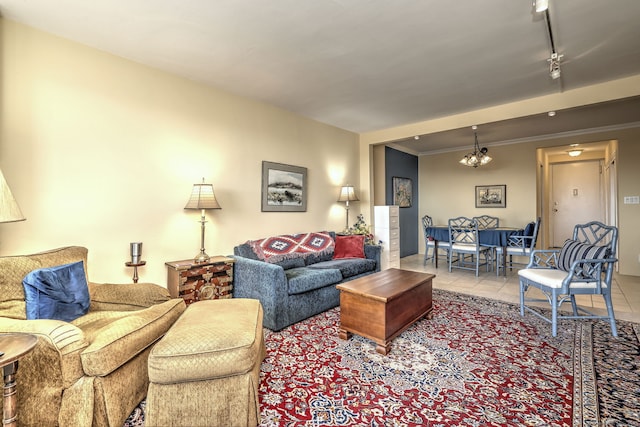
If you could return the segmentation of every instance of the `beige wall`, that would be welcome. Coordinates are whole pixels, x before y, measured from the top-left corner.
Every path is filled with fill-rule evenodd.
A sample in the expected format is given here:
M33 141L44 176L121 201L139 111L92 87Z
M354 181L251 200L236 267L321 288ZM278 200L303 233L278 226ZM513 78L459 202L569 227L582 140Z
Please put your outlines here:
M96 282L129 282L132 272L123 265L129 258L129 242L142 241L146 266L140 269L141 281L151 281L166 285L165 261L192 258L200 248L199 212L182 210L194 184L204 179L213 185L222 210L207 213L206 249L209 254L231 254L234 244L274 234L322 230L340 230L344 225L344 206L336 202L340 185L347 182L360 187L358 135L303 118L271 106L235 96L31 29L0 18L0 166L28 221L0 225L0 254L28 253L68 245L82 245L89 248L89 277ZM308 167L308 208L306 213L261 213L261 164L263 160ZM359 213L359 204L353 204L352 217Z
M503 226L520 226L535 219L537 214L536 155L537 148L558 146L577 142L584 143L616 139L619 147L618 179L619 272L640 277L640 205L623 205L624 196L640 195L640 169L635 164L635 159L640 158L640 128L636 128L572 137L492 147L490 153L494 160L488 166L475 169L462 166L457 163L465 152L461 151L419 157L420 213L432 216L436 224L445 224L448 218L461 215L470 216L485 214L499 216ZM503 209L476 209L474 199L475 185L507 184L507 207ZM424 242L420 240L420 252L424 254Z

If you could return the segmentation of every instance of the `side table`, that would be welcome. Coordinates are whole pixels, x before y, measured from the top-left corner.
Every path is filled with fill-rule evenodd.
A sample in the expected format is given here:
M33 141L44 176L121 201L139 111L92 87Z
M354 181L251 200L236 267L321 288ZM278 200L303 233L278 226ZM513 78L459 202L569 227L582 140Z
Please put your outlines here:
M135 283L137 283L139 278L138 275L138 267L140 266L144 266L146 263L146 261L140 261L135 263L133 262L127 262L124 264L128 267L132 267L134 268L133 281Z
M168 268L168 282L167 287L171 296L175 298L182 297L188 305L194 302L202 300L232 298L233 282L233 263L236 261L232 258L221 256L212 256L208 262L200 263L195 263L193 259L178 261L166 262L165 264Z
M37 337L29 334L0 334L0 351L2 354L0 357L0 366L2 366L4 379L3 408L3 426L17 426L17 392L16 375L18 368L18 360L23 356L33 350L37 342Z

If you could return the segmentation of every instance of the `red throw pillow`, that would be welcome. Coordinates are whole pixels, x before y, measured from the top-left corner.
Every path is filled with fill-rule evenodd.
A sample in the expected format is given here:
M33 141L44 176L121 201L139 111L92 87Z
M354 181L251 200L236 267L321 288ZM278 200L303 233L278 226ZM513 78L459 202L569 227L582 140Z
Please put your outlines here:
M346 258L365 258L364 249L364 235L348 235L344 236L336 235L334 254L333 259Z

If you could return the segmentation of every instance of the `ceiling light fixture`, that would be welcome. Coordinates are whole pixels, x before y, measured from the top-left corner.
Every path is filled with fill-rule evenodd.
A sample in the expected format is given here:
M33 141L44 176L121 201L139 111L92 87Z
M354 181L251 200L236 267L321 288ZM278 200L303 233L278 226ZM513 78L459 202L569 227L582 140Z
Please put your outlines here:
M534 1L535 11L538 12L542 12L548 9L549 1L550 0L536 0Z
M551 57L547 60L549 63L549 74L552 79L557 79L561 77L560 60L562 59L563 55L559 55L555 52L551 54Z
M567 154L572 157L576 157L581 155L583 151L584 150L578 149L572 149L574 150L567 151Z
M477 126L473 125L472 128L474 131L474 136L475 142L474 147L474 151L465 155L459 162L464 165L476 168L479 166L485 165L492 161L492 158L487 154L489 150L485 147L480 148L479 146L477 134Z
M560 62L564 55L558 53L555 45L548 7L549 3L549 0L535 0L535 8L536 12L543 12L545 18L551 49L551 53L550 58L546 60L549 64L549 74L552 79L557 81L561 76Z

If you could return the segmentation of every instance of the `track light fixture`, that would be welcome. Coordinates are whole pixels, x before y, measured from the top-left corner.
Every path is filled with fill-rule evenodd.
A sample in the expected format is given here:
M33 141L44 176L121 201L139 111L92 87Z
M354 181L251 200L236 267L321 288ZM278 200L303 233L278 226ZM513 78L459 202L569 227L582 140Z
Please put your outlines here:
M557 81L561 76L560 62L564 55L558 54L556 48L552 30L549 12L549 0L534 0L534 6L536 12L544 13L544 16L547 28L551 50L551 56L547 61L549 64L549 74L552 79Z
M560 63L561 58L562 59L563 55L558 55L557 53L553 52L550 57L547 61L549 62L549 73L551 78L555 80L556 79L560 78L561 74Z
M548 9L549 1L550 0L536 0L534 1L535 11L538 12L542 12Z

